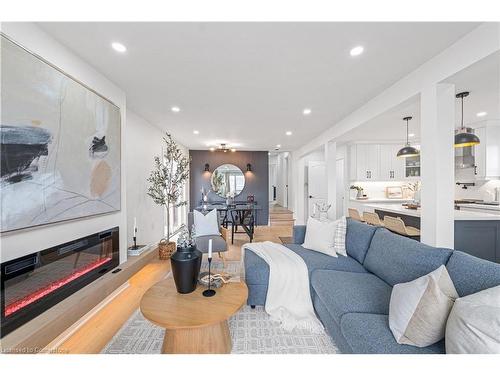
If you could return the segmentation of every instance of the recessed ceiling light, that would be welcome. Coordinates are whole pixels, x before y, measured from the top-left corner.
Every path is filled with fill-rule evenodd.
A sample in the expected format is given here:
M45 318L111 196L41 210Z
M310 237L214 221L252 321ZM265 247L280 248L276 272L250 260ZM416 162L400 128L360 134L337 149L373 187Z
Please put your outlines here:
M310 108L305 108L303 111L303 115L310 115L312 111Z
M113 42L111 45L114 50L118 52L122 53L126 52L127 48L122 44L118 42Z
M236 152L236 150L237 149L233 148L232 147L231 152Z
M175 113L176 113L180 112L180 108L177 106L173 106L172 108L171 106L171 111Z
M210 147L210 151L215 151L215 148L214 147Z
M353 56L357 56L363 53L364 49L364 47L362 46L356 46L350 50L350 55Z
M290 131L286 131L286 135L289 136L293 135L292 134L292 132Z
M272 155L270 154L272 153L268 152L268 156Z
M416 135L413 133L409 133L408 135L409 137L413 137Z
M483 112L479 112L475 115L477 115L477 117L483 117L487 115L487 112L481 111Z
M278 144L277 143L276 148L281 148L281 146L282 145Z
M193 130L193 134L198 135L199 133L199 131L197 130Z

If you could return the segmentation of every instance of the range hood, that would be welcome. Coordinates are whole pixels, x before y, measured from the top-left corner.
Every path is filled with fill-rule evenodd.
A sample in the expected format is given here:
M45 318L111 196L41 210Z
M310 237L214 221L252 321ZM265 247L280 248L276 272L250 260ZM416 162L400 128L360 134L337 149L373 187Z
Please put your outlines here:
M474 146L463 147L455 148L455 169L460 170L472 168L475 168L475 159L473 150ZM467 132L474 133L474 130L471 128L466 128Z

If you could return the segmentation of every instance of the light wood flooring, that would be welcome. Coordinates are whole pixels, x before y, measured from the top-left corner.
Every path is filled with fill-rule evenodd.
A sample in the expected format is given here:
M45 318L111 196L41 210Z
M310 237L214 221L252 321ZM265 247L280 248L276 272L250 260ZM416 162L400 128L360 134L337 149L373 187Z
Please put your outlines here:
M170 270L170 261L162 261L155 259L129 279L130 286L122 292L87 321L58 348L59 352L76 354L99 353L139 306L140 300L145 291L163 278ZM261 226L256 228L254 241L271 241L280 243L279 236L287 236L292 228L281 226ZM241 246L249 240L245 234L236 234L234 244L228 243L229 248L226 254L226 260L231 261L241 260Z

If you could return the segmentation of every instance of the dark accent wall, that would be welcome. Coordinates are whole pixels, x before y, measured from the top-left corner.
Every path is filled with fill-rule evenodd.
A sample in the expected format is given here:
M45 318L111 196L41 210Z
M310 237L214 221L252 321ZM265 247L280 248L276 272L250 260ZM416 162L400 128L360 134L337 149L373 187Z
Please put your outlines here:
M201 191L202 185L206 189L211 189L210 179L213 171L219 166L223 164L232 164L238 166L243 172L245 176L245 186L241 194L234 199L240 201L246 201L248 195L254 195L257 202L262 208L257 215L257 225L267 225L269 214L269 164L267 151L243 151L229 152L225 153L216 151L190 150L189 153L191 157L190 180L190 212L194 207L199 206L201 199ZM209 201L223 201L224 199L218 196L214 192L209 192ZM246 166L249 162L253 168L251 172L246 172ZM210 167L210 172L204 172L206 162Z

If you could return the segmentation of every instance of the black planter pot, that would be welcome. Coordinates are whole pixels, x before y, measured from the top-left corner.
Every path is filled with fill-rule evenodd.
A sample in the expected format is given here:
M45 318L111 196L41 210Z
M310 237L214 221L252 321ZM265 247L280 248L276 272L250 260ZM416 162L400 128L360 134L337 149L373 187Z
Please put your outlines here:
M193 292L196 288L202 260L202 254L195 246L189 247L179 247L178 245L176 252L170 257L172 271L175 283L178 293L185 294Z

